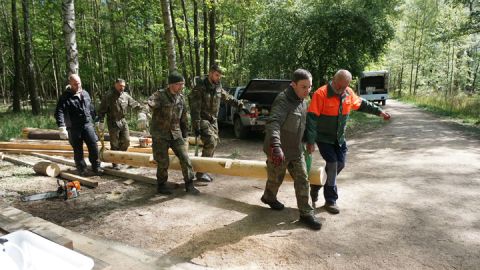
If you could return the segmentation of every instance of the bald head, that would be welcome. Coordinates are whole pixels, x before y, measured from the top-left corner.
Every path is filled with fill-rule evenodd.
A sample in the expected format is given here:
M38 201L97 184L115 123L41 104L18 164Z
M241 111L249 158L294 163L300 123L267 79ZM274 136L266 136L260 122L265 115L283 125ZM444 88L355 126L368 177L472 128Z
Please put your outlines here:
M332 86L336 94L341 95L346 89L349 85L352 79L352 75L351 74L348 70L341 69L337 71L332 80Z
M70 88L73 93L77 93L81 88L81 81L80 77L76 74L73 74L69 75L69 82Z
M341 69L337 71L333 78L333 80L342 80L349 81L349 83L352 79L352 76L350 72L347 70Z

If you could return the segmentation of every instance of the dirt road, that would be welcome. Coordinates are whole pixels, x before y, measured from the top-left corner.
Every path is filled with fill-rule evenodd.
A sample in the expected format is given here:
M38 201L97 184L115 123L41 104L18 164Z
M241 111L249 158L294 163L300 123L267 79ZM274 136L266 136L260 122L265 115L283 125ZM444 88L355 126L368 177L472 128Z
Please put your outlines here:
M205 187L199 187L202 193L199 197L186 196L179 188L172 197L157 196L150 185L123 186L117 179L105 178L96 190L86 191L76 203L67 207L72 210L60 216L58 202L14 203L15 207L92 237L105 239L113 244L119 242L150 251L148 259L144 259L138 269L199 269L203 268L238 269L478 269L480 264L480 137L478 131L431 115L411 106L389 100L386 108L393 116L391 122L378 129L350 139L347 166L338 179L340 215L330 215L318 207L317 215L324 223L322 230L317 232L306 229L297 223L298 214L292 182L286 182L281 188L278 197L287 207L279 212L268 209L259 200L264 188L264 181L237 177L216 176L215 182ZM264 160L261 138L244 141L235 140L227 131L216 156L234 156L244 159ZM171 173L171 180L181 183L179 173ZM318 150L315 154L316 164L321 164ZM113 269L123 269L119 262ZM155 175L151 169L144 174Z

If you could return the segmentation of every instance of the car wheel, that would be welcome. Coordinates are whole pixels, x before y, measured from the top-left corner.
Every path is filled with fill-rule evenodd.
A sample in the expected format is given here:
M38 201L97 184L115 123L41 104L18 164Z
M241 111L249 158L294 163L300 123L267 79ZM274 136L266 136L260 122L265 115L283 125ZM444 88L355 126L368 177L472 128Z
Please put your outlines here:
M248 128L244 127L239 117L236 117L234 121L234 131L236 138L243 139L247 137L249 132Z

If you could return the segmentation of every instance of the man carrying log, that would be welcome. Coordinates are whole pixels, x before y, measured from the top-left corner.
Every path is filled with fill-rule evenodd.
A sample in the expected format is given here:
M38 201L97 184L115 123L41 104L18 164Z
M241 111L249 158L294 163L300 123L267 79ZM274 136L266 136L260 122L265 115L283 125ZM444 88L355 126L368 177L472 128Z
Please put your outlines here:
M293 78L289 87L282 92L275 98L265 130L264 151L267 156L267 168L268 178L263 196L261 198L262 202L269 205L273 210L282 210L285 206L277 200L277 196L278 190L284 179L287 168L294 181L294 185L298 207L300 214L300 222L315 230L320 230L322 225L319 220L315 218L313 210L309 203L309 184L305 160L303 150L302 140L305 129L306 114L307 106L305 99L309 95L312 85L312 76L307 70L301 69L297 69L293 74Z
M147 127L147 115L146 117L147 109L135 100L127 93L124 91L126 84L124 79L117 79L113 89L103 96L98 111L98 115L96 124L100 132L104 132L104 122L105 114L107 117L107 123L110 139L111 150L123 151L127 151L130 143L129 127L125 116L129 107L134 110L139 111L137 121L137 125L138 129L144 131ZM118 169L118 165L114 163L112 165L113 169Z
M95 111L89 93L82 88L80 77L76 74L69 75L69 84L66 88L66 90L60 97L56 107L55 114L56 121L59 128L61 139L68 139L74 151L74 158L76 167L80 175L85 175L87 166L84 159L83 142L85 142L87 146L89 154L89 160L91 164L93 172L97 174L101 174L100 163L97 142L97 137L94 130L93 121L95 117Z
M217 64L213 64L210 69L208 76L195 85L189 97L191 115L192 127L196 137L200 136L203 143L202 157L213 157L215 149L219 140L217 119L221 100L235 106L240 108L243 107L243 102L234 98L223 89L220 81L223 73L222 69ZM213 180L212 176L204 172L196 172L196 179L200 181L209 182Z
M200 192L194 187L193 180L194 176L193 172L193 168L186 149L185 144L188 134L188 126L187 113L183 94L181 93L185 83L184 77L176 71L172 71L168 77L168 88L159 90L149 97L147 103L153 112L150 128L150 132L153 140L152 149L154 158L157 163L157 192L161 194L169 195L173 193L167 185L169 161L168 149L171 148L180 161L185 184L186 193L197 194Z

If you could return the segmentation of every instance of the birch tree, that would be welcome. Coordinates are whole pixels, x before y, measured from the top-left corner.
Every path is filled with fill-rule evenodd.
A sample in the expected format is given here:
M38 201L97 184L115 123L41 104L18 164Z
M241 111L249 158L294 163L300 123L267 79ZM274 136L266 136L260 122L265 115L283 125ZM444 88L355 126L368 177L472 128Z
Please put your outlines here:
M78 54L76 38L75 17L74 0L64 0L62 4L63 24L63 31L65 40L67 63L67 69L68 75L73 74L78 74L79 70Z

